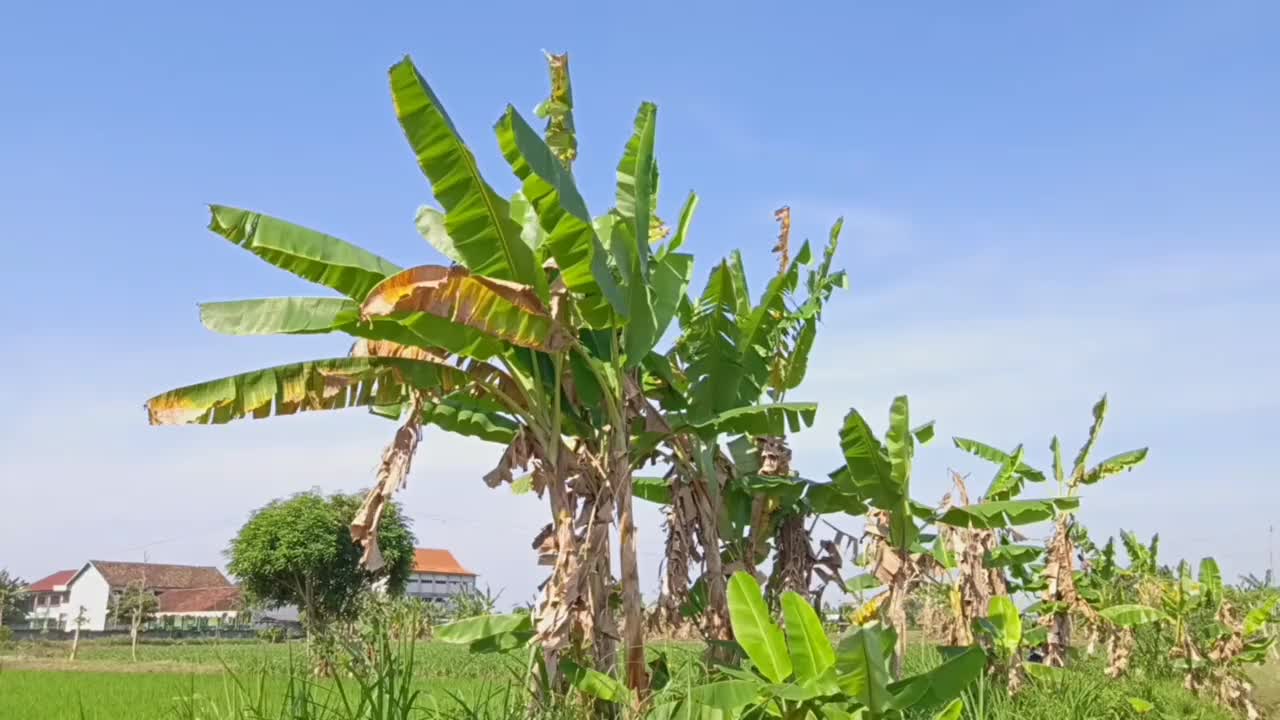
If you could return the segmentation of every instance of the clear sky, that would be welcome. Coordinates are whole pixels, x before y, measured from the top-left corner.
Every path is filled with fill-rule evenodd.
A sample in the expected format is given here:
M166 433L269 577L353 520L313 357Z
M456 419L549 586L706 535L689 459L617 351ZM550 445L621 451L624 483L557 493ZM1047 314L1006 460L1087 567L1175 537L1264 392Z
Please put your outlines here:
M657 101L664 216L674 216L686 188L702 194L693 234L698 287L716 258L740 246L756 281L772 268L773 209L791 204L797 234L820 240L838 214L847 218L839 259L854 283L828 310L808 382L794 397L822 401L817 427L794 438L797 470L819 478L839 462L834 428L851 405L882 427L892 395L910 393L916 418L937 418L940 440L918 454L916 494L932 501L944 492L949 465L986 482L991 469L949 447L952 433L1029 448L1033 463L1047 465L1049 435L1060 432L1071 455L1083 439L1092 402L1106 390L1113 406L1098 456L1150 444L1148 464L1086 492L1082 515L1098 537L1123 528L1163 534L1165 559L1217 554L1229 576L1266 569L1268 526L1278 519L1274 420L1280 402L1277 273L1280 269L1280 53L1275 2L981 3L923 11L865 3L369 3L15 3L0 26L0 210L4 219L0 317L8 338L0 359L0 565L31 578L93 558L218 564L228 539L254 506L305 487L353 490L367 484L394 426L357 410L214 427L148 428L141 402L167 388L270 364L344 353L347 338L224 338L203 330L197 301L322 292L205 232L207 201L250 207L346 238L404 265L441 260L413 229L414 209L431 198L393 117L384 71L405 53L412 54L475 149L491 182L506 193L516 188L489 128L509 101L527 114L547 91L542 49L571 52L580 142L579 182L596 213L608 206L614 168L638 101ZM527 544L548 513L537 501L482 486L500 448L429 433L403 497L422 544L447 547L511 602L527 600L543 574ZM640 514L644 584L657 587L658 514L648 505Z

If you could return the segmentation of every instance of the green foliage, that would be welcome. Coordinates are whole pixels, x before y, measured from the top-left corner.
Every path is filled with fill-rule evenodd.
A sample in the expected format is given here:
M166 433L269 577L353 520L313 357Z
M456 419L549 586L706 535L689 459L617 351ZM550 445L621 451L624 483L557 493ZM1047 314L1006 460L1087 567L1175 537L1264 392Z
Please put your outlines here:
M108 615L112 622L119 625L129 625L136 621L141 628L153 620L160 604L155 593L140 580L131 582L119 593L111 597L108 609Z
M236 577L252 602L269 607L295 605L303 610L308 627L320 627L336 619L353 617L361 591L384 576L392 593L401 592L412 566L414 537L397 504L389 503L384 511L379 532L379 544L386 566L377 574L368 573L359 566L361 551L351 539L348 525L363 499L358 495L322 495L313 491L272 502L254 512L230 543L228 571Z
M7 622L22 619L26 613L24 609L27 595L27 582L20 578L12 575L6 570L0 569L0 628Z
M756 673L725 670L730 679L713 681L690 691L684 700L695 713L704 707L736 718L749 705L783 717L835 717L900 718L908 708L942 706L954 700L982 673L983 653L975 648L961 653L930 670L890 683L889 663L894 634L876 625L860 627L834 646L823 632L816 611L799 595L787 592L781 598L786 627L785 635L770 616L757 582L744 572L734 574L729 585L730 617L736 639L750 661Z

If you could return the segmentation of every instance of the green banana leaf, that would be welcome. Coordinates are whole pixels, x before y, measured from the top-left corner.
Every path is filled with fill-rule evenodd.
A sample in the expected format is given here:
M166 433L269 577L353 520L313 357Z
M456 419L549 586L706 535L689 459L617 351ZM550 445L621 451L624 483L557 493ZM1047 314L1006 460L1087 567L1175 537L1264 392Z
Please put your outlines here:
M1091 485L1107 477L1131 470L1146 459L1148 452L1148 448L1142 448L1135 450L1129 451L1109 457L1103 460L1091 470L1084 474L1081 480L1082 484Z
M821 621L811 605L800 595L789 591L783 593L781 600L787 642L796 679L802 682L815 681L835 665L834 650L823 629Z
M512 220L508 202L494 191L482 177L473 154L463 141L441 103L408 56L388 70L396 115L419 166L430 182L433 194L444 211L444 226L451 249L446 255L457 258L476 275L531 285L540 297L546 298L545 276L535 263L533 252L521 237L521 227Z
M556 263L565 286L572 291L583 295L603 297L618 319L629 316L626 298L616 278L586 205L568 169L554 157L552 150L510 105L495 127L502 153L522 183L522 194L532 205L546 235L544 246ZM596 312L586 320L593 327L607 327L614 320L606 313ZM602 305L586 302L582 307L604 309Z
M512 633L530 632L534 629L532 614L526 612L504 615L486 615L463 619L442 625L434 629L433 636L438 641L453 644L467 644L490 637Z
M1166 621L1170 619L1165 613L1158 609L1138 604L1118 604L1100 610L1099 614L1108 621L1120 627L1129 628L1152 623Z
M781 683L792 674L792 663L782 631L772 620L758 584L749 574L740 571L734 574L728 583L727 596L731 624L736 639L758 670L771 682Z
M871 711L873 717L880 717L891 708L894 698L889 689L889 673L887 665L888 654L893 646L893 642L889 642L881 628L873 625L858 628L843 638L837 646L836 657L837 679L841 690Z
M362 300L369 290L385 278L399 271L399 267L380 257L336 238L272 217L241 209L211 204L209 229L271 264L317 284L333 289L354 300Z
M581 666L570 660L563 660L560 664L560 668L570 683L578 690L588 695L604 701L618 703L623 702L630 697L630 692L624 684L612 677L593 669Z
M986 529L996 529L1022 526L1052 519L1058 510L1073 510L1078 508L1079 500L1075 496L1040 500L1011 500L986 502L965 506L953 506L936 518L938 523L959 527Z

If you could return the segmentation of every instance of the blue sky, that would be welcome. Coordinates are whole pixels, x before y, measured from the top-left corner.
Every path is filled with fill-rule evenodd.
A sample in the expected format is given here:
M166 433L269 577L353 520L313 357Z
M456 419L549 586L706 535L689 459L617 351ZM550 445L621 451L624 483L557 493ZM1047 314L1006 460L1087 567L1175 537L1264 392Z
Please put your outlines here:
M178 385L280 362L344 352L344 338L223 338L198 323L196 301L318 292L316 288L270 267L205 231L207 201L254 208L344 237L402 264L440 260L413 230L414 209L431 198L391 114L384 70L406 52L416 59L500 190L515 189L489 128L509 101L527 115L547 91L541 49L571 52L581 150L578 180L597 213L610 202L613 168L639 100L656 100L666 216L691 187L702 196L693 242L702 278L714 259L739 246L757 279L772 266L773 208L791 204L797 233L820 239L838 214L847 218L839 260L854 282L828 313L807 387L795 395L822 401L818 426L794 439L800 472L819 477L836 463L835 426L850 405L881 423L893 394L910 393L916 416L937 418L941 436L970 435L1008 446L1024 441L1040 465L1055 431L1072 450L1082 441L1092 401L1105 390L1113 401L1101 453L1151 445L1150 463L1087 494L1082 517L1102 536L1120 527L1163 534L1166 557L1218 555L1228 575L1265 568L1267 531L1278 504L1269 422L1280 405L1277 273L1280 269L1280 98L1273 90L1280 63L1273 37L1280 11L1273 3L1071 3L917 11L858 3L651 3L627 13L606 3L509 6L385 3L369 9L338 3L72 4L15 6L0 31L0 207L5 218L0 311L10 343L0 358L0 395L7 400L0 446L0 565L32 577L91 558L213 563L249 509L298 488L353 489L365 484L393 427L356 411L213 428L147 428L141 404L150 394ZM478 481L499 450L434 434L424 446L404 498L423 544L448 546L512 602L528 598L541 574L526 543L546 517L537 501L488 490ZM949 465L985 481L989 470L940 442L920 452L916 485L922 499L942 495ZM659 517L647 507L640 517L646 575L656 584Z

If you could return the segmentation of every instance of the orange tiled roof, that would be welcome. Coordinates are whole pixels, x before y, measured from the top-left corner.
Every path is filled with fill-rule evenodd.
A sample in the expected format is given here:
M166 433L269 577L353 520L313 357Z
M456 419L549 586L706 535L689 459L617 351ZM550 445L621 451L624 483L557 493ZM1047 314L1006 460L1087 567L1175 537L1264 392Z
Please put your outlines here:
M477 575L462 567L449 551L444 549L416 548L415 552L413 569L414 573L431 573L474 577Z
M31 592L54 592L57 587L64 586L77 574L77 569L56 572L29 585L26 589Z

